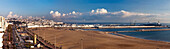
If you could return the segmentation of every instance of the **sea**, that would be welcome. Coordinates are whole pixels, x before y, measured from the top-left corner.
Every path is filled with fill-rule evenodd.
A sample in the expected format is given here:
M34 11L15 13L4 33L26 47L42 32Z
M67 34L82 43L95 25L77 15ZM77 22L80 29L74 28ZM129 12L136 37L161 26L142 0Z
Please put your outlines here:
M149 31L147 32L119 32L117 33L122 34L134 37L144 39L150 40L161 41L170 42L170 37L169 39L170 35L170 31ZM120 28L118 29L86 29L84 30L88 30L101 31L132 31L142 29L169 29L167 28ZM82 22L80 23L76 22L78 23L73 22L75 23L68 22L71 24L131 24L129 23L113 23L115 22L107 23L100 23L102 22L98 23L89 23L85 22L87 23L82 23ZM162 25L166 25L170 26L170 23L162 23ZM136 23L139 24L146 24L144 23ZM114 35L113 33L112 35Z

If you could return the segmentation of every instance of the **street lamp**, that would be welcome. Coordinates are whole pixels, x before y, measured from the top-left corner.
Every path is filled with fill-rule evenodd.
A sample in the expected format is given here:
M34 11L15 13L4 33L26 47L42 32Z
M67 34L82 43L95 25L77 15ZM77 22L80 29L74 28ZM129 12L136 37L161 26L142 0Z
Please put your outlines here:
M83 39L81 39L80 43L81 41L80 45L81 43L81 49L83 49L83 41L82 43Z
M55 49L56 49L56 34L55 36Z

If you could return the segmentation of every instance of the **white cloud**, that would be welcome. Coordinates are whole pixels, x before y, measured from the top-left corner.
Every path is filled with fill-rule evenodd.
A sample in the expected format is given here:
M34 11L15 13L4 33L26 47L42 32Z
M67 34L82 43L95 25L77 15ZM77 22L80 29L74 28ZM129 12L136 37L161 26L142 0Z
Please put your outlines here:
M61 16L63 16L67 15L63 13L63 15Z
M63 17L55 18L59 20L68 21L69 19L69 21L73 20L71 21L82 21L80 20L85 21L83 20L90 21L97 21L95 20L100 21L122 21L137 20L141 20L139 21L146 19L146 18L149 19L154 18L152 17L156 16L156 14L152 14L142 13L134 12L130 12L123 10L115 12L108 12L107 9L102 8L100 9L92 10L89 12L82 13L74 11L73 11L69 13L62 13L63 14L61 15L61 13L60 14L57 10L57 15L59 16L64 16ZM49 12L52 13L54 12Z
M50 13L52 16L53 17L60 17L61 15L61 13L57 11L54 13L54 11L50 11Z
M8 18L18 18L18 15L16 14L12 14L14 13L10 11L7 17Z
M170 16L170 13L163 13L161 14L156 14L159 16Z
M72 11L73 12L68 14L73 15L81 15L83 14L78 12Z
M61 12L60 14L57 10L55 13L55 16L61 16Z
M73 13L68 13L71 14Z
M15 15L12 16L16 18L19 16L15 14Z
M24 16L21 16L18 18L22 18Z
M9 14L10 15L12 15L14 13L10 11Z
M73 10L72 14L76 14L75 10L74 12Z
M120 17L124 17L137 16L149 16L154 14L152 14L140 13L134 12L130 12L122 10L118 12L111 12L111 14L118 15L123 15Z
M105 14L109 12L105 9L103 8L102 8L101 9L91 10L91 13L100 14Z
M91 13L94 13L95 10L91 10Z
M102 14L102 15L104 14L104 15L107 15L107 17L111 17L111 16L119 16L125 18L125 17L131 17L131 16L150 16L150 15L154 15L154 14L147 14L147 13L128 12L129 11L122 10L117 12L108 12L107 9L101 8L101 9L91 10L91 13L90 13L91 15L96 15L96 16L98 15L99 17ZM109 14L110 16L108 16ZM97 15L96 14L97 14Z
M10 11L7 17L7 18L11 18L13 13L13 12Z
M60 18L61 16L74 17L79 16L77 15L82 15L82 13L77 12L73 11L69 13L64 14L66 13L61 13L57 11L54 13L54 11L50 11L50 13L54 19L54 17Z
M50 14L53 14L54 12L55 11L50 11Z
M103 9L97 9L96 12L97 13L103 14L108 13L106 9L102 8Z

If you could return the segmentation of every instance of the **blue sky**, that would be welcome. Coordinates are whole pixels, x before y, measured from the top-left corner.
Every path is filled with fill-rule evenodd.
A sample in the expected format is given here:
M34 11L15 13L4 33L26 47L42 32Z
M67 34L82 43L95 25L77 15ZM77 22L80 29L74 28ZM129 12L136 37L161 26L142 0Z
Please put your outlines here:
M170 5L169 7L170 3L169 4L170 0L0 0L0 15L4 16L8 16L9 12L11 11L16 14L20 16L43 16L50 17L51 15L49 14L51 10L52 11L59 11L61 13L68 13L74 11L81 13L86 13L92 11L90 10L100 9L104 8L105 9L109 12L115 12L123 10L130 12L146 13L153 14L165 14L170 13ZM164 15L165 18L169 18L169 17Z

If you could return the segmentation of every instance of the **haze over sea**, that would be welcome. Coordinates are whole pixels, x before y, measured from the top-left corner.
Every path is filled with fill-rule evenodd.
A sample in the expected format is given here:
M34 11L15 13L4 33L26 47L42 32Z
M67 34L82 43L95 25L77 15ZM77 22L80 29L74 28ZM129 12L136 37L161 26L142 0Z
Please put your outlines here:
M162 41L170 42L170 38L167 37L170 37L170 31L150 31L148 32L123 32L119 33L122 34L134 37L145 39L151 40ZM84 30L88 30L101 31L131 31L141 29L168 29L166 28L121 28L119 29L86 29ZM78 23L78 21L76 24L131 24L129 23ZM168 25L169 27L170 23L161 23L164 25ZM68 23L75 24L73 22L66 22ZM144 24L142 23L136 23L139 24ZM113 33L113 35L114 35L114 34Z

